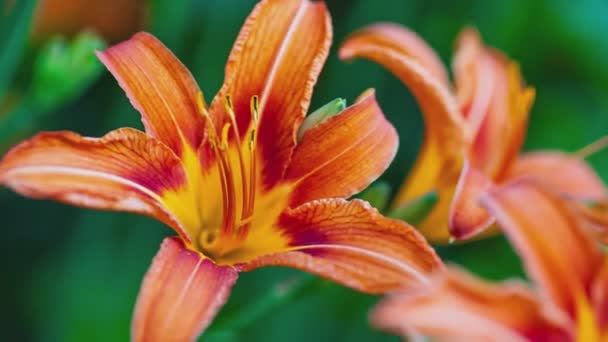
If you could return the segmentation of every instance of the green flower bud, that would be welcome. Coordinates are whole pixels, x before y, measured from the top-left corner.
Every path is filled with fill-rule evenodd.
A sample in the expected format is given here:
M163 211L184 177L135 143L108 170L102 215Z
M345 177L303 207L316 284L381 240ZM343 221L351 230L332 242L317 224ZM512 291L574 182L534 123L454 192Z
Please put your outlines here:
M35 104L42 110L49 110L78 96L99 77L103 69L101 64L95 56L94 51L105 48L105 42L96 35L90 32L82 32L73 41L68 42L62 37L56 37L47 42L37 56L34 67L34 75L32 85L32 94Z
M338 114L342 112L346 107L346 100L342 98L337 98L324 105L312 113L307 116L300 127L298 132L297 137L298 142L301 141L306 131L316 126L329 118Z

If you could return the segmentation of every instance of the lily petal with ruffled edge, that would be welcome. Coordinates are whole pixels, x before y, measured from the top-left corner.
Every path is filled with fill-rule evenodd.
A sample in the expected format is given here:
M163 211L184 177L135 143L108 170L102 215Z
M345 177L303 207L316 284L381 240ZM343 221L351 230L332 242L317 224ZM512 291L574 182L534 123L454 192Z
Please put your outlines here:
M370 90L362 95L358 102L307 131L295 150L286 175L286 179L293 179L296 183L290 203L292 207L314 199L338 197L347 198L363 190L385 171L396 153L398 145L398 135L394 128L386 119L376 101L374 92Z
M151 216L175 229L186 240L190 240L184 228L169 206L165 205L165 195L177 191L184 186L186 180L185 173L176 155L165 145L139 131L129 128L122 128L111 132L100 138L86 138L71 132L48 132L42 133L18 145L5 155L0 164L0 182L25 196L43 199L51 199L77 206L97 209L127 211Z
M366 202L358 200L328 199L310 202L284 213L279 219L278 226L290 240L290 249L261 257L251 262L240 266L241 270L249 270L263 266L272 265L289 266L317 274L361 291L371 293L382 293L426 282L429 274L443 267L439 258L421 235L412 227L402 221L386 218L380 214Z

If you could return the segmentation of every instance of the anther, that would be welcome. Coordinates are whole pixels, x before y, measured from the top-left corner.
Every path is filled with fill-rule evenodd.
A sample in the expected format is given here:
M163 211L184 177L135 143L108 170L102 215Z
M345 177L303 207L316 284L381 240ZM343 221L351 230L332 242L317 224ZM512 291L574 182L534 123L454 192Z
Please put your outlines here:
M257 126L257 124L259 120L259 99L257 95L253 95L251 99L250 104L250 109L254 126Z
M252 122L252 127L249 139L249 149L253 152L255 148L256 143L256 139L257 129L259 117L259 100L258 96L254 95L251 99L250 103L250 107ZM252 157L253 159L253 154Z
M232 100L230 95L227 95L226 94L224 106L225 104L225 109L228 115L233 122L235 120L235 116L233 104Z
M259 96L252 96L250 101L251 123L252 126L248 144L250 157L249 180L247 204L246 208L243 214L243 217L249 219L253 213L255 205L255 189L257 182L257 159L255 153L255 149L257 141L257 132L259 121ZM248 229L248 224L246 224L243 230Z
M226 149L228 148L228 136L231 125L230 123L227 123L223 126L221 134L220 148L225 150Z
M254 129L252 129L250 134L249 145L249 149L250 151L254 151L255 147L256 134L256 130Z

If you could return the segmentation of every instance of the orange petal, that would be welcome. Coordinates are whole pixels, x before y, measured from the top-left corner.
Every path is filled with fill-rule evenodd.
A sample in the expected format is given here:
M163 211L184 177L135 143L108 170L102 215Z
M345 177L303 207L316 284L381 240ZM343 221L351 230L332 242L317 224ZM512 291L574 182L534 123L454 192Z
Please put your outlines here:
M361 57L370 59L384 66L399 78L412 92L422 109L425 122L425 139L417 161L395 199L393 206L397 206L432 191L439 191L439 202L427 220L421 223L420 228L426 236L436 240L448 240L449 236L446 223L451 195L459 176L464 155L468 150L472 136L471 132L459 111L456 100L448 87L415 58L403 52L408 50L407 46L400 46L400 41L394 41L390 44L385 43L393 38L387 34L380 41L377 32L370 33L364 30L360 33L356 33L344 43L339 52L341 58L346 59Z
M498 85L502 86L504 81L504 62L507 59L499 53L491 50L484 45L477 30L469 27L462 30L456 41L456 50L452 63L456 88L456 92L462 113L467 119L475 132L479 129L479 126L486 115L489 109L495 87Z
M529 110L534 97L534 89L523 87L523 80L517 65L499 52L484 46L476 30L468 28L461 33L458 40L457 51L454 60L454 68L458 99L463 113L476 136L473 144L470 158L473 166L479 169L491 178L496 178L513 159L518 153L524 140Z
M459 103L462 111L475 135L470 158L473 165L492 179L497 177L519 152L524 139L530 106L534 98L534 90L523 85L523 80L518 66L501 53L485 46L476 30L471 28L464 29L458 39L457 50L454 60L454 72Z
M595 312L597 316L598 322L601 327L608 327L608 258L605 258L602 267L598 271L594 280L593 285L591 289L591 301L594 305Z
M96 54L114 76L120 85L127 94L133 106L141 113L146 132L168 145L180 157L185 143L189 144L195 151L202 139L204 131L204 123L197 104L197 94L201 91L190 73L182 63L159 41L152 35L143 32L135 35L130 39Z
M507 126L500 127L500 124L494 124L496 135L501 128L506 134L502 143L506 147L501 160L496 164L502 166L496 168L503 172L512 164L514 163L520 153L525 139L530 111L536 95L534 88L524 86L524 81L519 67L516 63L512 62L507 68L508 96L507 104L509 111L507 114L509 119ZM487 136L493 133L486 133ZM493 153L490 150L489 154Z
M143 214L154 217L172 227L182 236L187 239L187 235L181 225L162 203L162 194L180 188L186 181L185 173L176 155L165 145L141 132L133 129L123 128L111 132L99 139L83 137L71 132L49 132L41 133L15 147L5 156L0 164L0 183L6 185L24 196L51 199L82 207L125 211Z
M558 311L543 307L543 303L523 284L516 282L510 282L497 286L483 281L455 268L451 268L446 272L433 277L430 285L407 293L390 296L380 303L373 312L371 318L374 325L397 334L415 336L424 335L444 341L566 341L571 337L567 331L568 319Z
M492 181L478 170L472 167L468 161L464 166L455 192L448 222L450 233L455 239L467 239L478 234L487 228L494 222L494 218L479 204L479 197L489 189L492 185Z
M474 121L479 122L478 115L483 115L483 111L477 110L486 107L490 97L492 87L490 67L485 59L481 58L485 48L477 30L473 28L465 28L460 33L456 41L456 51L453 56L452 65L457 98L462 110L462 115L471 121L471 117L476 117ZM486 91L482 93L479 91Z
M600 200L592 200L590 204L589 201L573 199L573 202L579 212L590 224L592 233L596 236L597 240L605 244L608 244L608 199Z
M524 86L524 80L518 65L514 61L507 67L508 95L507 103L509 110L508 114L509 118L508 130L504 127L508 134L502 144L507 146L502 161L502 172L515 162L521 152L528 128L528 121L530 113L536 94L534 88Z
M324 3L305 0L264 0L257 5L246 21L234 45L226 68L225 83L211 105L211 111L220 116L224 116L226 96L232 97L237 124L242 135L247 131L251 117L250 105L252 96L259 95L259 111L260 119L258 137L263 162L262 167L264 186L269 187L281 179L287 166L296 143L297 130L307 111L310 101L313 87L327 56L332 36L330 17Z
M291 207L316 199L334 197L346 198L364 189L385 171L394 157L398 146L398 137L394 128L386 119L376 101L373 91L368 91L358 102L341 113L328 119L307 131L294 152L292 160L285 178L299 182L292 193Z
M490 177L495 178L500 177L505 170L516 158L520 151L526 133L528 116L535 94L532 88L521 89L521 79L518 68L514 63L509 67L505 66L505 76L496 78L501 79L500 84L496 84L490 107L477 133L470 155L473 165L475 165Z
M376 23L359 30L349 36L340 53L343 54L350 54L349 49L360 45L363 46L368 45L398 52L415 60L444 85L449 86L449 80L447 72L441 60L434 50L419 36L414 32L405 27L392 23Z
M500 226L517 250L522 258L529 277L536 281L543 293L554 303L573 316L576 309L576 297L582 294L586 295L594 276L602 261L602 255L597 245L588 233L583 221L561 197L548 189L533 181L523 179L489 191L482 198L482 203L495 217Z
M537 180L545 183L550 187L563 194L566 199L571 199L581 215L593 225L593 231L599 241L608 241L608 193L605 185L601 179L585 161L577 156L555 151L544 151L527 153L519 157L516 161L507 171L505 175L506 180L521 177L533 177Z
M504 179L513 179L525 176L532 177L545 183L557 191L565 194L572 198L590 200L605 200L608 194L606 187L603 182L590 166L583 160L575 156L555 151L544 151L538 152L527 153L519 157L511 167L506 171Z
M277 265L293 267L314 273L342 284L367 293L382 293L419 283L425 283L430 272L442 268L442 263L432 248L416 230L404 222L383 217L366 202L355 200L349 202L341 199L328 199L310 202L284 213L279 220L279 227L290 240L291 249L262 257L242 266L244 271L267 265Z
M197 253L185 248L183 243L177 238L165 238L143 281L137 301L132 324L132 340L137 342L174 341L194 341L211 322L214 317L227 300L231 289L237 278L238 274L234 268L217 266L210 259L204 258Z

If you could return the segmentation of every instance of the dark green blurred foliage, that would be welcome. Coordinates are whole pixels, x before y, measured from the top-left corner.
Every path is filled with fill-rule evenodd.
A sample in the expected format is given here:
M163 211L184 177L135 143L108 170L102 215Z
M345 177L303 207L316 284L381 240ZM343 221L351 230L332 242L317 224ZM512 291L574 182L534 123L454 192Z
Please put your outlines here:
M25 47L24 41L26 40L29 33L36 1L33 0L20 1L9 9L8 2L0 7L0 45L2 48L0 51L0 95L5 93L14 75L24 51Z
M383 212L387 207L389 203L391 192L391 186L386 182L381 180L372 184L366 189L356 196L360 199L366 201L381 212Z
M100 63L92 52L105 49L105 43L93 33L83 32L68 43L63 37L58 36L49 40L49 42L43 46L34 63L34 68L31 93L32 99L41 110L49 110L82 92L92 80L96 79L102 71Z
M431 191L394 208L387 213L388 217L396 218L415 225L423 221L431 212L439 199L439 194L435 191Z
M79 97L91 84L98 79L102 71L102 67L95 56L94 51L104 49L106 45L102 39L93 33L89 32L83 32L68 42L63 36L56 36L45 43L35 55L31 71L31 79L25 89L19 93L14 93L14 104L8 105L5 113L0 112L0 150L6 149L10 143L37 129L44 115Z
M449 64L454 38L464 25L476 25L488 44L495 46L519 61L528 83L536 87L538 95L534 106L526 145L527 149L556 148L575 151L608 131L608 39L607 2L603 0L572 1L560 0L463 1L383 0L328 0L334 26L334 45L315 92L311 108L315 109L337 97L344 97L350 103L368 87L375 87L380 104L400 133L401 143L397 159L382 178L395 190L413 161L422 139L421 114L411 95L394 77L377 65L364 61L343 64L336 56L336 48L348 32L377 21L397 21L418 31ZM26 199L0 189L3 234L0 255L2 266L2 340L15 341L127 341L131 314L141 280L163 237L173 234L170 230L150 219L127 214L96 212L68 207L54 203ZM218 341L327 341L398 341L368 328L367 313L377 299L325 282L317 282L268 310L251 324L246 315L255 312L256 302L264 296L271 298L277 285L299 279L304 275L292 270L268 268L241 275L229 301L203 339ZM150 11L150 30L164 41L192 71L209 100L221 85L225 60L240 27L255 1L240 0L152 0ZM108 72L78 99L68 99L35 124L39 130L71 129L87 135L98 136L121 125L141 128L139 117ZM439 252L449 261L461 264L490 279L501 279L522 275L519 260L502 236L467 244L439 248ZM7 69L30 75L37 66L32 62L40 51L30 49L20 58L24 65ZM591 161L605 180L608 175L606 152L591 157ZM0 66L0 91L7 71L4 62ZM18 82L23 75L12 75L10 81ZM6 17L0 17L0 27L6 27ZM1 54L9 44L2 40Z
M101 75L102 67L95 57L94 51L105 48L105 42L93 32L83 32L69 40L59 35L55 36L30 53L26 53L30 45L28 39L36 8L36 0L23 0L25 1L3 3L0 26L0 81L0 151L4 151L19 138L38 129L44 114L51 112L78 98Z

